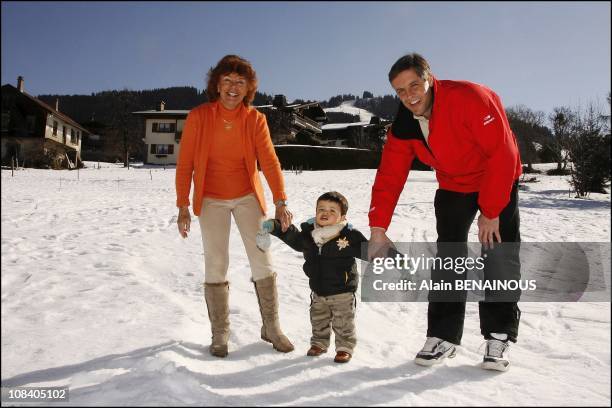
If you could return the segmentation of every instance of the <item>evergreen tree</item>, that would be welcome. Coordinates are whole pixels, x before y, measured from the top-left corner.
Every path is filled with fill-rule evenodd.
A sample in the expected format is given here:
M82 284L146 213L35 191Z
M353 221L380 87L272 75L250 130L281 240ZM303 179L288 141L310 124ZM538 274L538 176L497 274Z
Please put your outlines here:
M576 192L577 197L586 197L589 192L606 193L605 188L610 178L610 133L604 133L609 126L605 117L592 102L582 115L578 117L575 123L575 130L569 144L569 153L572 164L572 171L570 183Z

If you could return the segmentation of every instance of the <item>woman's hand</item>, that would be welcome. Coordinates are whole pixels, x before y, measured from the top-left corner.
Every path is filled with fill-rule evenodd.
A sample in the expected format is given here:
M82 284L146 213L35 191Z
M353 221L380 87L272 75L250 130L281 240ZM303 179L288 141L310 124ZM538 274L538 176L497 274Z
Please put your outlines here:
M183 238L187 238L189 230L190 232L191 215L189 211L189 207L180 207L178 216L177 221L178 229L180 234Z
M287 206L283 204L276 206L275 219L279 220L281 224L281 228L282 232L286 232L286 231L292 222L292 213L289 211Z

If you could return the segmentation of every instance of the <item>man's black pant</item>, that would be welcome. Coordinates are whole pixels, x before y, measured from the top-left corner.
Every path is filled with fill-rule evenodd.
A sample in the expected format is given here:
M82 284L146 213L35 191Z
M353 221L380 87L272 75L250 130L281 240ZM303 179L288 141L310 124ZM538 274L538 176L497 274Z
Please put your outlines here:
M435 198L436 225L438 237L437 243L438 249L437 258L467 256L467 244L459 245L450 243L466 243L469 230L479 209L478 204L478 193L461 193L438 189ZM463 331L465 311L465 294L457 296L457 291L451 303L446 301L430 291L428 313L428 337L437 337L458 345L461 341ZM516 342L520 317L520 310L517 303L520 293L511 296L509 302L479 302L479 311L481 332L486 339L492 338L490 333L506 333L510 341ZM503 255L490 257L485 263L484 274L486 279L494 279L500 268L507 267L503 274L505 279L520 279L519 244L514 244L504 249L498 248L492 251L506 251ZM516 182L512 190L509 204L504 208L499 217L499 229L502 241L520 243L518 199L518 191ZM444 271L432 270L432 281L447 280L450 271Z

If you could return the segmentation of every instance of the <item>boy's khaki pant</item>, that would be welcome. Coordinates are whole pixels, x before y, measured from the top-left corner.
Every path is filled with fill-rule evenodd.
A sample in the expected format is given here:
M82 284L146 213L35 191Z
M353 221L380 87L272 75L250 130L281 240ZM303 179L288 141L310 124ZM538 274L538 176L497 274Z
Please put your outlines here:
M344 351L352 355L356 343L355 322L355 298L353 293L344 293L328 296L322 296L312 293L312 300L310 310L310 314L312 329L311 345L315 345L323 349L327 350L329 346L331 332L330 325L335 334L335 340L336 352L340 351Z
M256 245L256 235L264 218L260 207L254 194L249 194L245 196L229 200L223 200L204 197L201 214L199 219L202 235L205 263L205 283L219 283L227 281L227 273L229 265L229 238L231 222L232 213L244 244L251 269L252 279L256 281L267 278L273 274L271 260L268 252L261 251Z

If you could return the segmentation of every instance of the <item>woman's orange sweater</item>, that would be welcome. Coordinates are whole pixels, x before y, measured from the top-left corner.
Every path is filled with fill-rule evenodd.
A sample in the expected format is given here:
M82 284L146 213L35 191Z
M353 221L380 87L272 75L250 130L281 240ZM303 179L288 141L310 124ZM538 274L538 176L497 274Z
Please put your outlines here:
M217 117L208 152L208 161L205 175L203 196L217 199L228 200L239 198L253 192L249 174L246 169L243 142L243 122L238 120L241 108L240 106L231 111L219 104Z
M194 215L200 216L204 192L208 156L220 110L219 101L200 105L189 112L183 131L179 147L179 156L176 168L176 176L175 180L177 196L176 206L181 207L190 205L189 196L192 180L194 185L192 200ZM284 183L279 161L276 155L270 136L265 115L261 113L252 107L246 107L241 104L237 120L243 130L242 134L245 163L251 185L264 215L266 211L263 188L257 167L258 162L272 191L274 201L287 199L284 189ZM231 183L231 179L225 182Z

